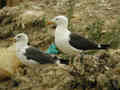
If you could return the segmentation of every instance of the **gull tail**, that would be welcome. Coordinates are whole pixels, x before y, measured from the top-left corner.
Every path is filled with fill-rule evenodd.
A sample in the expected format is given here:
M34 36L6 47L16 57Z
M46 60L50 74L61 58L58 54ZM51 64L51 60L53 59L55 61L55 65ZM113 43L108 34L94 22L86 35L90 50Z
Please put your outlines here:
M61 64L65 64L68 65L69 63L69 61L68 60L60 59L59 59Z
M98 49L106 49L110 48L110 45L108 44L99 44L98 47Z
M53 57L55 61L55 63L60 64L70 65L69 64L69 60L61 59L63 58L58 58L57 56L53 56Z

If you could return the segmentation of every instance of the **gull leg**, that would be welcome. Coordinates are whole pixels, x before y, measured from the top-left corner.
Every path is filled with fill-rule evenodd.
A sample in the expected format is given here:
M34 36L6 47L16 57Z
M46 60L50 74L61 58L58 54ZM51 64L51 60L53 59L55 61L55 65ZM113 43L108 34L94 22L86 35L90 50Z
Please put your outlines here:
M74 64L75 62L74 57L76 56L72 55L73 56L69 57L69 65L71 68L71 69L75 67Z
M80 63L83 63L83 59L85 54L83 51L79 51L81 52L74 58L74 61L76 61L80 60Z
M83 63L84 55L85 55L84 52L82 52L80 58L80 62Z
M70 56L72 57L69 57L69 61L71 61L69 63L70 65L74 63L74 56Z

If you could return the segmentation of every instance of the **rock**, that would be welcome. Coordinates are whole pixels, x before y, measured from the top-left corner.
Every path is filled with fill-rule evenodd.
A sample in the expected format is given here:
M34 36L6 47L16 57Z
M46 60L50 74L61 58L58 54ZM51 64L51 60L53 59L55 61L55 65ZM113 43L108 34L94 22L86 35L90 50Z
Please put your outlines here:
M42 15L43 17L45 13L42 11L28 10L27 10L23 12L24 13L18 16L16 21L19 21L17 23L18 27L20 25L23 27L21 28L25 28L25 25L30 25L28 24L34 23L34 21L41 19Z
M8 77L9 77L15 73L17 69L21 62L20 61L16 56L16 54L15 50L11 49L13 48L6 49L8 48L0 48L0 80L4 79Z

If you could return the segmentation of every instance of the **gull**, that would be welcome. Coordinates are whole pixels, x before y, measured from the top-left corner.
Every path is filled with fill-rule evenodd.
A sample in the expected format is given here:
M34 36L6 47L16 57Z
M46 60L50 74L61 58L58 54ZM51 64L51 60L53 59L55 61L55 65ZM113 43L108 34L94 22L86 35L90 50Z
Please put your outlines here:
M27 34L23 33L19 33L21 34L17 34L14 38L16 42L15 45L16 43L16 54L17 56L22 62L23 63L29 62L31 65L31 63L34 64L39 64L37 63L44 64L59 64L57 65L62 64L68 64L68 61L67 60L63 60L56 58L58 57L53 57L48 54L47 54L44 52L43 52L38 48L33 47L28 45L29 40Z
M111 46L108 44L97 44L93 42L92 42L85 38L80 36L80 35L77 34L69 31L68 28L68 18L65 16L58 16L54 17L50 22L47 23L50 24L54 24L54 23L56 24L55 37L55 43L58 49L64 53L70 55L77 55L81 53L82 51L91 50L98 50L103 49L107 49Z

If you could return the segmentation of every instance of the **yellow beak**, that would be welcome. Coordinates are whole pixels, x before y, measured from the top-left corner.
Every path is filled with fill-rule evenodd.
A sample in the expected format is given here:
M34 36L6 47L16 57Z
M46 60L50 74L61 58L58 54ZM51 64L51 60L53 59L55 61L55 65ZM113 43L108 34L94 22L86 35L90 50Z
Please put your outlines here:
M56 24L54 22L50 21L49 22L48 20L47 25Z

